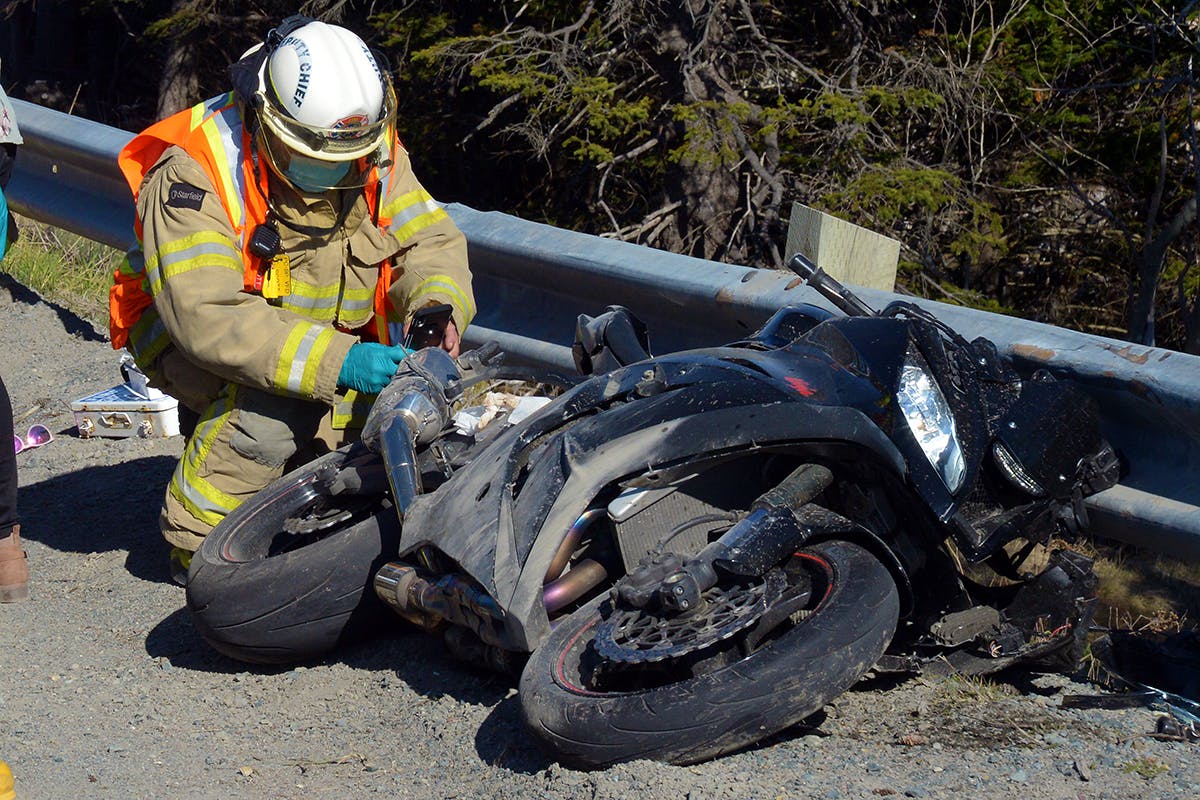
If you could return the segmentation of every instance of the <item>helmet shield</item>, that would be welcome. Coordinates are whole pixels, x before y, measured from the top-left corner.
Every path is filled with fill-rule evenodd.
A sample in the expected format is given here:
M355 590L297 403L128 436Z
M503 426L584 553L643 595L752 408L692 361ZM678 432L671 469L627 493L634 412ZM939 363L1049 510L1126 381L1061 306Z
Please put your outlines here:
M261 121L281 143L303 155L326 161L347 161L368 156L371 152L380 148L386 149L395 120L396 101L390 82L385 76L386 89L380 118L375 121L362 121L357 124L339 122L329 126L307 124L288 115L265 93L260 91L256 96L256 105Z

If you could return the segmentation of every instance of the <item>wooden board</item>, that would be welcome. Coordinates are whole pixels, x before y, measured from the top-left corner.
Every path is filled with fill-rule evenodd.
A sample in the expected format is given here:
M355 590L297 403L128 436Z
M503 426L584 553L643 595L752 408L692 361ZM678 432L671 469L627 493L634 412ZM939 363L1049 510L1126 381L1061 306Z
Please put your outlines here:
M894 288L900 249L899 241L798 203L793 203L787 238L787 257L796 252L801 252L834 278L846 284L890 291Z

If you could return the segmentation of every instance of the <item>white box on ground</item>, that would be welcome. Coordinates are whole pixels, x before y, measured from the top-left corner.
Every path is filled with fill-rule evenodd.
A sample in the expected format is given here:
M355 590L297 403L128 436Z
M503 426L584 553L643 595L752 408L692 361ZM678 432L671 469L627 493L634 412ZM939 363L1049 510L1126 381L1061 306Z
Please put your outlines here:
M80 436L86 438L93 436L116 438L138 437L147 438L165 438L179 434L178 403L176 399L155 390L149 391L150 397L137 393L127 382L74 401L70 404Z

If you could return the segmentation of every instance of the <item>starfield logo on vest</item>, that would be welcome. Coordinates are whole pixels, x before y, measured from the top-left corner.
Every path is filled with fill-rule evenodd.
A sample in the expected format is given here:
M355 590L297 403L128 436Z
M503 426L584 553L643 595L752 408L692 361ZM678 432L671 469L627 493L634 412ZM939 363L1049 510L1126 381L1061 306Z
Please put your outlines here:
M200 209L206 192L189 184L183 183L176 183L169 187L167 205L172 207L185 208L196 210Z

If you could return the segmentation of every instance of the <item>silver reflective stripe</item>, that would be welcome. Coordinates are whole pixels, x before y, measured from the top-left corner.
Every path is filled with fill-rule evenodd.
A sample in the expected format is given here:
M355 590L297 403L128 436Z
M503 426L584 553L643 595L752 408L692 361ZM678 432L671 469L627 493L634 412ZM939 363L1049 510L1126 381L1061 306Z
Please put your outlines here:
M243 226L245 213L241 198L245 197L246 187L242 167L242 137L243 127L237 104L232 104L220 114L212 116L213 121L217 128L226 158L229 175L236 190L237 208L231 210L235 215L235 228Z
M371 309L373 304L373 299L360 300L347 298L343 297L339 308L344 312L350 314L357 314Z
M240 260L240 255L231 243L215 242L203 242L189 246L182 250L164 253L160 250L160 259L152 271L151 280L152 285L158 285L158 273L162 271L167 272L169 277L173 267L202 255L222 255Z
M298 394L302 394L304 373L314 344L323 331L322 327L313 325L306 331L297 347L295 355L292 359L287 382L287 389Z
M236 508L237 503L232 503L227 506L219 503L207 497L200 489L185 478L177 481L174 486L183 496L186 505L190 505L207 515L215 515L219 517L223 517ZM216 523L211 516L201 521Z
M131 329L127 346L135 356L150 359L154 358L170 341L161 318L157 313L153 313L153 305L141 315L138 323ZM148 318L152 318L152 322L148 325L142 325Z
M333 311L337 305L337 296L315 297L306 296L293 292L284 299L284 306L292 310L303 311L309 311L320 310L328 312L327 316L331 317Z
M393 213L388 228L389 232L395 232L414 220L424 215L441 210L443 206L431 197L416 201Z

